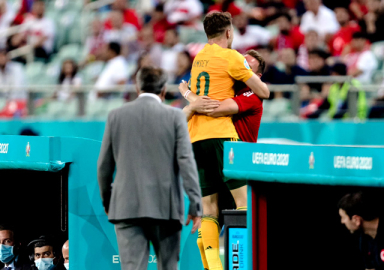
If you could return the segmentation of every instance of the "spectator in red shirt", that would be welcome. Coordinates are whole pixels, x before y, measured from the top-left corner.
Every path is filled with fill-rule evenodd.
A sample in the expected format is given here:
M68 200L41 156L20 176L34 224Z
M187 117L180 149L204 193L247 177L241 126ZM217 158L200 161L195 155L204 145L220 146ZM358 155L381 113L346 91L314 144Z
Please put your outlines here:
M354 21L350 21L350 16L347 8L342 6L338 7L335 7L334 11L336 15L336 18L340 26L340 29L334 35L330 41L329 47L330 51L333 56L338 56L342 55L345 48L351 42L353 33L360 31L360 26Z
M172 24L168 22L167 18L164 12L164 4L160 3L155 8L152 14L152 17L150 23L152 25L155 39L155 41L159 43L163 43L166 31L174 26Z
M277 17L277 24L279 28L280 33L272 42L275 48L275 49L279 50L287 48L293 49L297 51L304 41L304 36L301 32L299 27L292 25L292 17L287 13L280 13Z
M219 105L213 100L206 96L199 97L193 93L189 93L187 97L191 104L183 109L188 119L196 112L205 114L212 117L220 117L234 115L233 122L241 140L247 142L257 142L259 128L263 111L263 101L257 96L242 82L236 82L234 86L235 93L235 97L231 99L227 99L219 103ZM261 77L265 67L265 61L257 51L253 50L248 50L245 56L252 70L257 76ZM180 92L184 96L188 88L188 83L182 83L179 87Z
M233 17L238 15L241 14L242 10L238 7L236 5L234 2L234 0L217 0L215 4L209 7L208 12L217 11L229 12L232 16Z
M133 25L138 29L136 30L141 30L141 23L136 13L135 9L130 9L127 1L125 0L115 0L115 1L112 5L112 9L115 10L120 10L123 14L125 23L129 23ZM110 19L105 20L105 29L112 29L112 24Z

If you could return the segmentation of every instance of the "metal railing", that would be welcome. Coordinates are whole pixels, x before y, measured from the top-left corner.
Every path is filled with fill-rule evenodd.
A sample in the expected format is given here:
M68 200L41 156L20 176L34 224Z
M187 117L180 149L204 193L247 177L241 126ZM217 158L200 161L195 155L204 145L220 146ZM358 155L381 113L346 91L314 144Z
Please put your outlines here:
M92 106L91 92L96 92L105 98L99 98L100 100L117 99L124 99L124 95L129 94L129 101L137 97L135 85L130 85L116 86L109 89L101 90L96 90L93 85L86 85L74 87L67 89L73 96L72 100L77 98L77 116L86 116L87 106ZM55 93L62 89L60 85L37 85L35 86L26 86L14 87L0 86L0 100L12 95L13 94L24 93L27 98L27 102L28 116L34 116L36 109L35 103L37 99L46 99L47 101L56 99ZM325 77L308 77L296 77L297 84L281 85L268 85L271 92L286 92L290 93L290 97L291 109L293 115L299 116L301 104L300 95L300 90L302 85L308 83L342 83L350 81L350 77L341 76L335 77L331 76ZM348 97L348 103L349 117L354 118L357 114L357 106L358 92L363 91L373 93L377 93L379 89L383 89L384 85L363 85L356 87L351 84ZM178 85L167 85L167 92L172 93L178 93ZM188 104L183 100L184 104Z

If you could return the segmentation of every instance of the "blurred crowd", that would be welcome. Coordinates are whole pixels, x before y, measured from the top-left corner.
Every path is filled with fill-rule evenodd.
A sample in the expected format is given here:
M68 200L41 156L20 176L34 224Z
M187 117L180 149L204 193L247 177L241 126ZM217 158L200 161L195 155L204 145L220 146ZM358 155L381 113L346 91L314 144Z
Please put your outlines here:
M348 100L351 93L350 89L355 89L358 119L384 117L384 91L379 87L370 94L365 93L364 85L374 84L379 85L383 83L384 33L380 28L384 25L384 1L380 0L274 0L200 0L139 1L140 8L134 8L127 0L116 0L111 4L98 9L89 24L88 36L84 40L82 58L64 60L56 83L62 86L53 93L52 98L62 100L70 99L73 95L71 89L87 84L94 85L89 98L106 97L99 92L119 85L134 84L137 71L142 67L152 65L160 67L168 71L168 84L178 84L183 80L189 81L193 58L203 47L206 41L202 21L205 14L214 11L226 11L232 14L234 29L234 41L231 47L243 53L252 48L259 51L267 63L266 71L262 78L265 83L276 85L295 84L297 76L349 76L353 79L343 83L301 82L299 96L301 104L300 115L305 118L317 118L325 115L329 118L343 118L348 116ZM28 83L24 78L23 69L19 67L27 62L26 56L17 56L10 60L10 52L21 49L27 44L32 45L35 61L49 63L60 48L55 48L55 35L59 31L51 19L45 16L46 2L39 0L21 0L19 10L12 10L6 0L0 0L0 85L19 87ZM85 83L82 71L95 67L98 63L105 63L95 77ZM273 92L271 99L278 103L292 98L292 92ZM5 91L4 95L14 98L22 98L23 92ZM20 27L15 34L7 36L1 34L12 26ZM168 94L169 99L180 98L178 94Z

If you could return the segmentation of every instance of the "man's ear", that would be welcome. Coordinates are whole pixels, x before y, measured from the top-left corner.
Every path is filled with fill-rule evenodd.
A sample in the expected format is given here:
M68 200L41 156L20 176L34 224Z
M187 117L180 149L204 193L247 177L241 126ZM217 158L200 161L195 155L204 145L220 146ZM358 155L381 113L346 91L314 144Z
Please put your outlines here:
M228 28L226 31L226 38L229 39L230 39L231 35L231 28Z
M351 220L356 226L360 227L360 226L362 222L362 218L358 215L353 215L351 219Z
M166 87L165 85L161 91L160 95L159 96L163 102L165 99L166 91Z
M262 76L262 74L260 73L256 73L256 74L260 79Z
M141 91L138 83L136 82L135 86L136 92L138 96L140 95Z

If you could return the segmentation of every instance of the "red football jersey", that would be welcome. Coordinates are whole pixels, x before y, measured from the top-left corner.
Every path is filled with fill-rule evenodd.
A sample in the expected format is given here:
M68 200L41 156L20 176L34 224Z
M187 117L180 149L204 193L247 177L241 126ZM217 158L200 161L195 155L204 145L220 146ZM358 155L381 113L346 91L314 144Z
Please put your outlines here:
M340 28L338 32L335 33L330 41L330 50L333 56L339 56L341 55L343 51L345 46L346 46L351 42L353 33L360 31L360 27L357 23L353 22L349 22L347 26Z
M233 122L237 132L241 140L245 142L257 142L258 134L262 115L263 111L263 104L261 99L252 92L250 88L243 83L241 83L241 87L238 82L235 85L236 96L233 99L237 104L239 108L239 113L233 116Z

